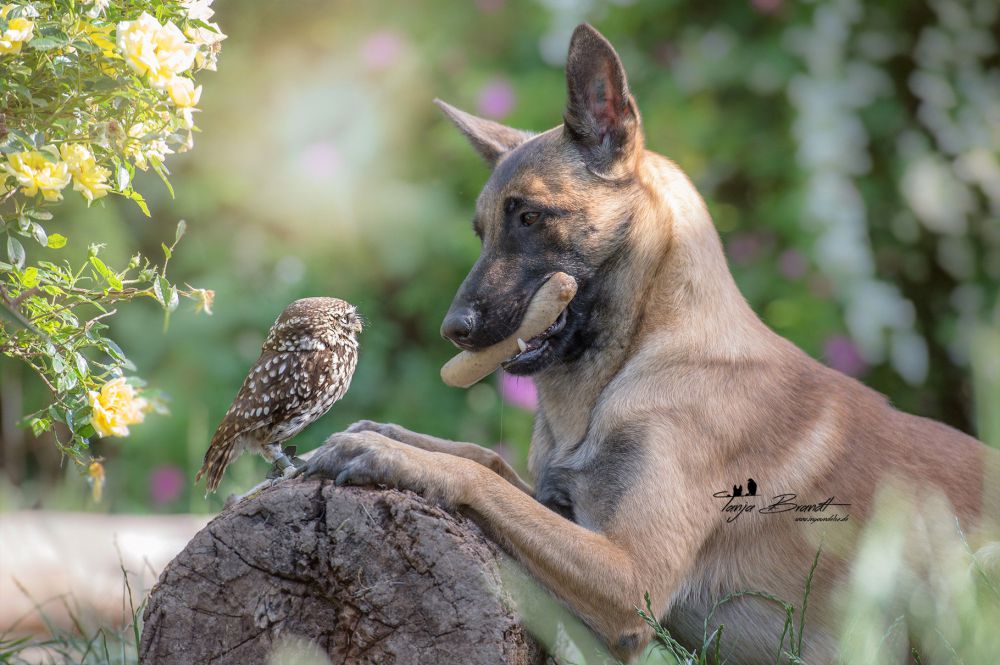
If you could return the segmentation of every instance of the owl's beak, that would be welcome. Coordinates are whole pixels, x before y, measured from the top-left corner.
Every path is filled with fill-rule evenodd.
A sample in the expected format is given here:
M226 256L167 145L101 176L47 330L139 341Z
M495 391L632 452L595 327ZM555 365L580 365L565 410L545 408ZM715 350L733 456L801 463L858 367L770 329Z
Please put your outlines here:
M356 315L352 324L352 329L356 334L360 334L363 330L364 326L364 322L362 318L358 315Z

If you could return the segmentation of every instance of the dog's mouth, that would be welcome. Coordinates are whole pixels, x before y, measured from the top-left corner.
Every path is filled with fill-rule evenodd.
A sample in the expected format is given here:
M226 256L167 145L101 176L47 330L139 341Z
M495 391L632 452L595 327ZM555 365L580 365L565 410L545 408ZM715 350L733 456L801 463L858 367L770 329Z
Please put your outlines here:
M566 307L553 324L540 334L527 340L518 340L520 352L501 364L504 369L513 373L525 372L546 353L553 338L559 334L565 328L568 318L569 307Z

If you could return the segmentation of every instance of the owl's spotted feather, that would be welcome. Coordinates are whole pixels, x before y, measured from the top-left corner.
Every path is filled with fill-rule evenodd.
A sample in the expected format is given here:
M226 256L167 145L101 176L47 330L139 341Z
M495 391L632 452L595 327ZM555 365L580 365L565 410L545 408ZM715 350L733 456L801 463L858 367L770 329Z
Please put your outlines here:
M347 391L356 365L358 346L356 336L362 325L355 308L344 301L333 298L305 298L289 305L272 327L263 346L261 355L250 371L237 396L214 435L196 482L206 474L208 491L215 491L226 467L245 450L254 450L266 455L268 444L280 444L294 436L329 410Z

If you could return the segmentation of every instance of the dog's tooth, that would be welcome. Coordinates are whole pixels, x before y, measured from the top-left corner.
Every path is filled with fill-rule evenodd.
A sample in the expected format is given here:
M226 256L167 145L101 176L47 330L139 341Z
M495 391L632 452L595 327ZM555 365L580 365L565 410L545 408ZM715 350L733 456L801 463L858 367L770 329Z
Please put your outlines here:
M524 340L518 337L517 342L518 347L522 353L526 351L527 350L527 346Z

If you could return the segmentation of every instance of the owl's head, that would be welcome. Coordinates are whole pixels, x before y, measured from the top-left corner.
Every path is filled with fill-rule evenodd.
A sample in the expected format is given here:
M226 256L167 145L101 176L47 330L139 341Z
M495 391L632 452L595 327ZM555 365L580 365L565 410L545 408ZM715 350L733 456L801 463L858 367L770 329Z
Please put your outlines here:
M363 322L355 306L341 299L328 297L311 297L298 300L288 305L273 325L264 344L264 348L274 351L309 351L333 348L346 343L352 344L356 343L356 335L363 330Z

